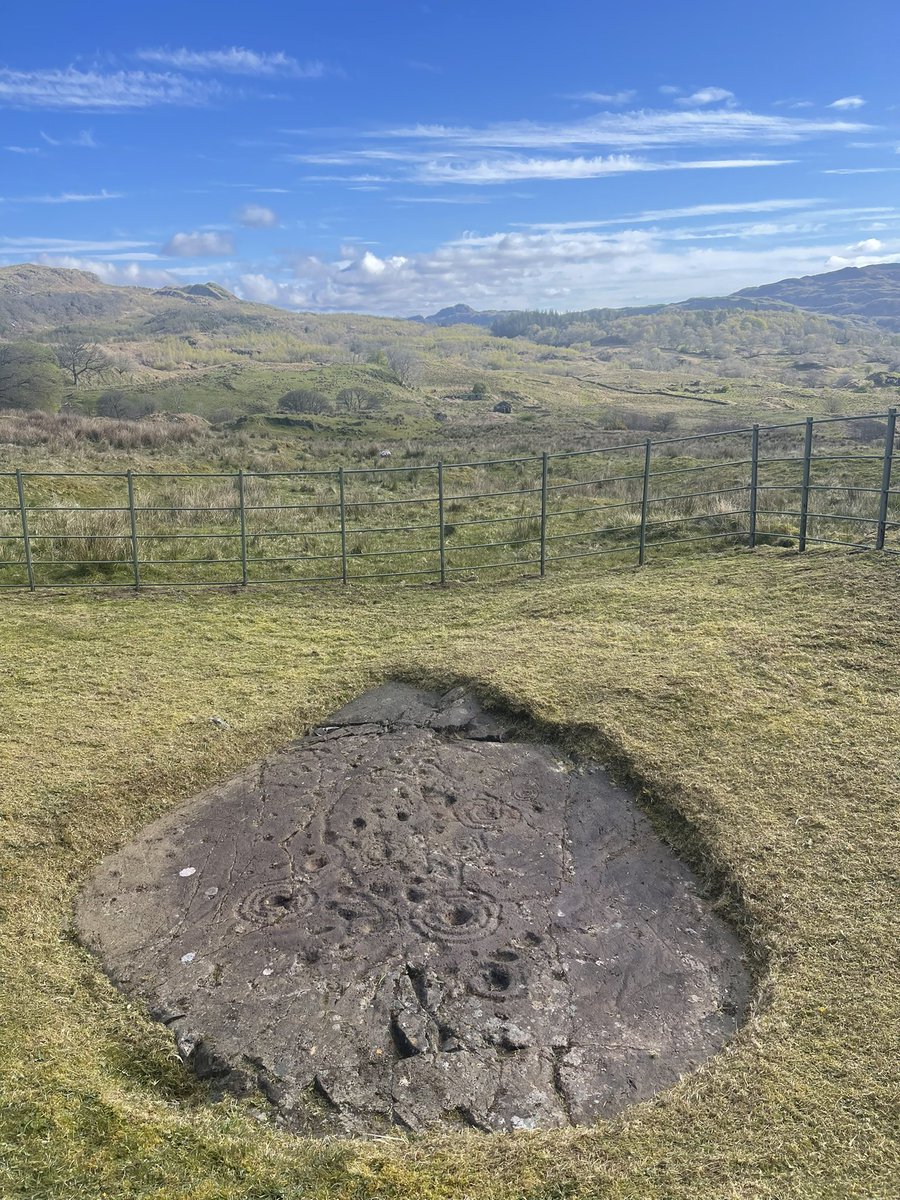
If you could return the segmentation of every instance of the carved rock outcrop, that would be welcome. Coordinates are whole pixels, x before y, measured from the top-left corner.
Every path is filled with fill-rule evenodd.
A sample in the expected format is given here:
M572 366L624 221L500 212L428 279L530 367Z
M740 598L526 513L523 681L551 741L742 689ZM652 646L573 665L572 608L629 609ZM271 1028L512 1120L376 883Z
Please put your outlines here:
M181 1054L200 1073L235 1091L260 1086L287 1125L299 1132L352 1134L464 1124L488 1131L587 1123L662 1089L711 1056L737 1028L749 984L736 937L698 893L696 879L659 839L631 799L597 767L577 767L552 747L519 738L511 721L483 709L471 694L458 690L442 696L391 683L357 699L308 736L181 806L102 863L77 902L77 928L115 982L171 1027Z

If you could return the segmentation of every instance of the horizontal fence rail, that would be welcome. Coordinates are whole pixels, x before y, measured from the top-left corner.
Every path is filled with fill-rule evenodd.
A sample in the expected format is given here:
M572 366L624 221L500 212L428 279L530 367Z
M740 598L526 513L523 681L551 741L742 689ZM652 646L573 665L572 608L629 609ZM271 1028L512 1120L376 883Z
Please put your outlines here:
M276 584L316 584L398 579L424 583L547 573L593 559L644 564L652 552L706 546L817 545L900 553L900 490L894 484L897 430L896 410L862 416L815 418L505 459L293 471L123 472L0 471L0 588L134 588Z

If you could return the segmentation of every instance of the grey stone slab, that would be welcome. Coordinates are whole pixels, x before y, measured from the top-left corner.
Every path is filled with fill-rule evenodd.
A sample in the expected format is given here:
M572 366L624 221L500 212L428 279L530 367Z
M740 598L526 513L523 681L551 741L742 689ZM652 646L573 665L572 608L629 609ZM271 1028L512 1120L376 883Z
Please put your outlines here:
M101 864L76 903L76 929L117 985L169 1025L181 1055L198 1073L240 1093L260 1086L286 1125L299 1132L352 1134L465 1125L488 1131L549 1127L592 1121L670 1085L713 1054L737 1028L750 986L738 941L700 895L693 875L659 839L630 797L600 770L578 771L552 748L513 738L515 725L459 690L441 696L390 684L356 699L312 734L182 805Z

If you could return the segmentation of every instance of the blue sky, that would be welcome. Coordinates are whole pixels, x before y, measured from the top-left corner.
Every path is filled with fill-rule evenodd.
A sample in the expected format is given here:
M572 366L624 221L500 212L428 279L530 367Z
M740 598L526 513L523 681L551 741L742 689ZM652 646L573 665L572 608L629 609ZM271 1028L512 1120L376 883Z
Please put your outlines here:
M153 285L214 279L247 298L293 308L411 315L461 301L483 308L619 306L722 293L787 276L900 259L900 91L896 61L900 10L895 0L784 0L609 3L602 0L455 0L237 4L228 1L35 3L6 12L0 53L0 263L31 261L95 270L106 282Z

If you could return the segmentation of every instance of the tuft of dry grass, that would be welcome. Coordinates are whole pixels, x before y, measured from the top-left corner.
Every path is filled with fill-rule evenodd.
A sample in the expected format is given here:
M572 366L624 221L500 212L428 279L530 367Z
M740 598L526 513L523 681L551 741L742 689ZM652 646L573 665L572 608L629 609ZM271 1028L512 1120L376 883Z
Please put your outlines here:
M891 884L896 868L900 702L897 628L900 564L894 557L812 552L803 557L764 549L562 581L435 590L202 594L8 596L0 605L0 775L4 787L0 813L0 1195L35 1200L194 1200L539 1200L608 1197L618 1200L889 1200L900 1170L895 1117L897 982ZM300 733L361 689L390 676L438 685L470 680L487 696L528 712L575 749L598 755L635 783L648 810L740 924L757 977L757 1001L746 1025L725 1052L665 1094L594 1128L495 1137L469 1134L346 1142L293 1139L258 1118L265 1103L214 1102L176 1060L168 1033L115 992L69 932L72 897L95 862L173 804Z
M90 416L77 413L54 413L42 411L19 413L0 411L0 445L23 447L41 447L55 455L80 455L88 447L116 450L169 450L196 442L209 432L209 423L200 416L187 413L160 413L133 420Z

